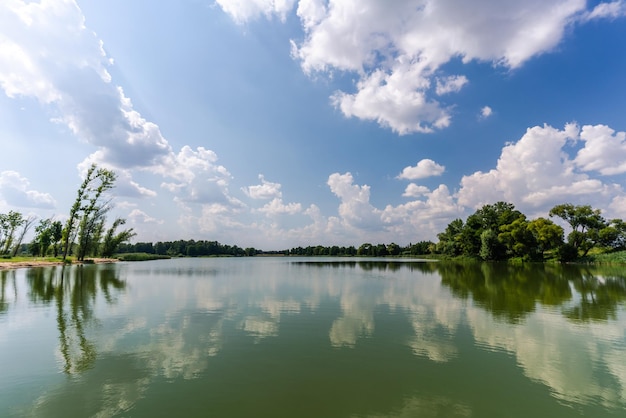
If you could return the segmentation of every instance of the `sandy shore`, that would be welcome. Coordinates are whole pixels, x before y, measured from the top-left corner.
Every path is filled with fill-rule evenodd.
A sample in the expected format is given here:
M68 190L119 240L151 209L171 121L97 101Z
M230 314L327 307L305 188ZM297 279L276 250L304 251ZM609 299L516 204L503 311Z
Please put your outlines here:
M46 261L30 260L28 261L21 261L17 262L7 261L0 261L0 270L13 269L34 267L53 266L59 266L65 264L61 261ZM110 263L117 262L117 259L105 258L92 258L87 261L99 264L104 263ZM72 265L84 264L73 260Z

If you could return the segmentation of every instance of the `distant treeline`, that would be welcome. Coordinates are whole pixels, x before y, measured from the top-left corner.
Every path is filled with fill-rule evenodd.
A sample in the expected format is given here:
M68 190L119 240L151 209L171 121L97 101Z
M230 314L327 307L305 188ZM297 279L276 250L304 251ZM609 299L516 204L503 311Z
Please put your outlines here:
M428 254L434 251L435 245L432 241L423 241L405 246L401 246L395 243L374 245L369 243L365 243L358 247L350 246L319 246L295 247L290 249L274 251L265 251L250 247L244 249L240 247L222 244L217 241L195 240L179 240L153 243L147 242L139 242L134 244L126 243L119 245L118 254L133 253L142 253L164 255L175 257L180 256L248 256L265 255L320 256L368 256L373 257L396 256L414 256Z
M121 244L118 249L118 254L131 253L144 253L151 254L166 255L174 257L187 256L193 257L198 256L252 256L256 255L260 252L253 248L248 248L244 249L235 245L227 245L214 241L201 240L197 241L193 240L177 240L177 241L155 242L157 243L145 242L139 242L134 244L128 243Z
M344 247L336 246L324 246L320 245L316 246L298 247L284 251L285 255L308 256L367 256L374 257L397 256L412 256L429 254L434 251L435 245L432 241L422 241L406 246L401 246L395 243L374 245L366 242L357 248L353 246Z
M546 218L529 219L511 203L501 201L483 206L465 220L456 219L449 223L445 230L437 235L439 242L423 241L403 247L395 243L385 244L364 243L359 246L301 246L278 251L265 251L249 247L244 249L237 246L225 245L215 241L182 240L169 242L123 244L119 245L119 253L143 253L173 256L245 256L268 255L299 256L341 256L394 257L438 254L447 257L466 257L491 261L517 259L532 261L542 261L547 258L566 262L587 256L592 249L596 253L608 253L626 250L626 222L620 219L606 219L601 216L601 211L588 205L575 205L568 203L557 205L549 211L550 218L560 218L563 223L569 224L570 231L566 238L563 227Z

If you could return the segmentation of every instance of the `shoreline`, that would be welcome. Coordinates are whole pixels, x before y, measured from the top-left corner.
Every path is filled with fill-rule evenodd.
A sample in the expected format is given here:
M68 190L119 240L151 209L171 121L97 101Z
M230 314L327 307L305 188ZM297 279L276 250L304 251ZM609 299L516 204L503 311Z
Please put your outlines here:
M118 259L108 258L91 258L84 261L86 262L80 262L72 260L72 263L67 264L62 261L37 260L21 261L0 261L0 271L7 270L24 268L41 267L70 265L99 264L114 263L119 261Z

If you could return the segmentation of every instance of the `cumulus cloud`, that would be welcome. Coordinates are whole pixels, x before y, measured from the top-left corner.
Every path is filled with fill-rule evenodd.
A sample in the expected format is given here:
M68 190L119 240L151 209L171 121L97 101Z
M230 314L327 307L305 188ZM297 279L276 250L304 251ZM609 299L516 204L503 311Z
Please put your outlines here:
M200 147L194 149L185 145L178 154L171 154L163 161L163 165L151 169L155 172L171 179L174 181L161 183L163 188L177 195L181 202L207 204L215 204L233 209L244 207L242 202L230 195L228 186L232 176L226 168L217 163L217 156L213 151Z
M405 191L402 196L407 197L418 197L426 194L430 192L430 191L431 190L424 186L420 186L414 183L410 183L406 188Z
M491 116L493 112L492 108L488 106L484 106L481 110L481 118L484 119L485 119Z
M327 229L337 233L341 231L365 243L378 238L381 242L393 240L399 242L408 242L413 241L418 237L422 239L433 239L445 226L452 218L459 217L463 212L463 208L459 206L445 185L441 185L432 191L426 188L415 185L407 187L404 196L416 199L397 206L388 205L383 209L376 208L370 202L370 187L366 185L361 186L354 183L354 179L350 173L341 174L335 173L329 177L328 183L332 192L341 199L338 211L339 217L330 217L327 221Z
M296 12L304 31L304 39L291 41L293 58L299 60L305 73L325 73L331 75L336 71L355 73L359 77L353 91L336 91L331 102L347 116L374 121L398 133L429 132L447 127L451 122L450 105L435 101L432 96L458 92L469 79L463 74L445 74L445 64L460 57L462 62L481 61L511 69L518 68L531 58L553 50L562 40L566 32L576 24L583 24L591 20L624 16L626 9L624 1L603 2L589 10L585 0L531 0L523 2L496 2L485 0L469 2L458 0L402 0L391 2L375 0L299 0ZM243 21L260 16L286 15L296 1L240 0L217 2L236 21Z
M22 176L18 172L12 171L4 171L0 173L0 196L7 204L18 207L46 209L54 209L56 206L56 202L50 194L32 190L28 179Z
M295 0L215 0L218 5L237 22L241 24L263 15L269 17L276 15L284 22L287 14L293 7Z
M92 159L121 168L143 167L157 164L160 158L170 151L167 141L162 137L158 126L142 118L120 88L112 83L108 68L111 63L96 35L85 27L82 13L74 1L58 1L26 2L19 0L7 0L0 8L1 19L8 24L3 28L2 47L0 51L0 85L9 97L23 96L34 97L44 104L51 105L58 113L54 120L67 126L78 138L91 144L100 149Z
M335 173L330 175L327 183L332 191L341 201L338 211L343 225L347 227L367 230L372 229L376 230L381 228L380 211L373 207L369 202L370 194L370 187L367 185L361 186L354 184L354 178L350 172L343 174Z
M464 206L474 208L501 200L513 203L524 212L546 212L556 204L567 202L578 204L587 204L594 201L594 206L602 208L609 207L614 199L624 195L624 190L619 184L602 181L591 177L583 171L596 170L614 174L623 172L622 162L619 158L623 153L624 133L616 133L606 126L586 126L581 130L576 124L569 124L560 130L547 125L529 128L519 140L504 147L494 169L484 172L476 172L461 179L461 187L458 193L458 203ZM573 159L566 151L567 147L582 138L585 144ZM603 149L601 163L606 164L606 168L601 168L595 163L594 158L600 158L599 149L605 146L617 153L615 159Z
M611 175L620 174L626 172L626 132L616 132L607 126L603 125L598 125L594 126L583 126L580 135L580 139L584 142L584 146L578 153L574 161L577 166L582 170L587 171L596 171L603 175Z
M443 95L448 93L457 92L461 90L461 89L468 81L467 77L463 76L451 76L444 78L437 78L436 83L436 95Z
M267 199L278 198L282 197L281 184L277 183L270 182L265 180L264 176L262 174L258 176L262 183L259 185L248 186L247 188L242 188L242 191L248 196L253 199Z
M432 191L421 193L421 198L397 206L387 205L382 214L383 221L388 225L387 229L391 236L403 237L406 241L414 241L416 236L422 239L435 239L436 235L443 230L450 221L464 214L464 209L450 192L446 185L442 184Z
M413 180L431 177L434 176L440 176L445 171L445 167L436 163L430 159L423 159L418 162L416 166L409 166L404 168L401 174L397 176L398 179L402 179Z
M164 221L150 216L142 210L137 209L133 209L128 216L129 220L133 223L140 224L138 223L158 224L160 225L164 223Z
M257 211L264 213L269 216L283 214L288 214L292 215L301 212L302 208L300 203L294 203L284 204L281 198L274 198L273 200L262 207Z
M217 157L214 152L200 147L194 150L186 146L176 153L162 134L158 125L144 118L135 108L120 86L114 83L108 70L112 64L96 34L85 26L83 15L75 0L30 2L21 0L6 0L0 6L0 20L3 24L0 40L0 86L8 97L34 97L55 115L53 121L67 126L76 137L95 147L96 151L86 158L79 168L95 163L114 170L118 175L118 193L130 197L156 197L156 192L137 183L133 178L134 172L138 170L154 173L164 177L163 187L178 196L181 201L203 203L214 202L235 207L241 203L229 195L227 186L231 176L224 167L216 163ZM267 3L278 12L290 9L289 2L273 1ZM262 0L256 5L265 7Z

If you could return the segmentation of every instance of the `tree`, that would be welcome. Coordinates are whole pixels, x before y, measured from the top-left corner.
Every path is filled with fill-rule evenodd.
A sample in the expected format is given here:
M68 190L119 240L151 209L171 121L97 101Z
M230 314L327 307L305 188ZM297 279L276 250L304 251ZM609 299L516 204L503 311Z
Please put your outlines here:
M374 248L373 246L374 253L373 255L375 256L384 257L388 255L388 251L386 245L384 244L377 244Z
M119 226L124 225L126 221L118 217L107 231L105 235L102 247L101 255L104 257L112 257L121 243L130 240L135 234L132 228L127 230L122 231L116 234L116 231Z
M21 223L22 229L13 247L12 255L10 256L15 257L20 247L24 237L34 222L35 222L36 218L35 216L30 216L27 218L23 218Z
M15 234L20 226L24 224L25 220L20 212L11 211L7 214L0 214L0 254L8 254L15 240Z
M77 197L73 205L70 210L69 216L64 227L62 232L63 250L63 260L65 260L69 252L70 247L74 240L76 232L76 227L83 205L83 201L88 193L90 184L93 180L97 166L94 164L89 168L83 181L77 192Z
M399 245L395 243L391 242L387 247L388 254L394 256L398 256L400 253L401 249Z
M578 251L582 251L582 256L586 255L590 249L597 245L601 240L600 231L608 226L599 209L594 209L589 205L575 205L568 203L558 205L552 208L549 213L551 217L556 216L566 221L571 226L572 230L568 236L568 243Z
M98 247L100 243L102 232L104 228L104 224L106 219L106 213L110 210L110 206L106 203L95 208L87 208L84 213L79 225L78 234L78 242L77 259L81 261L89 254L94 254L98 252Z
M550 220L542 217L541 217L529 222L528 227L533 234L538 245L539 252L543 258L545 252L556 248L563 244L563 239L564 233L563 228Z
M54 221L50 226L54 257L57 257L59 252L59 246L62 238L63 224L59 221Z
M479 254L483 260L497 260L499 257L498 251L499 243L497 234L491 229L486 229L481 234L481 246Z
M368 243L364 243L358 248L357 253L357 255L362 256L367 256L372 255L373 248L372 244Z
M112 207L110 199L105 200L106 192L113 188L116 178L115 172L107 169L98 168L94 163L88 170L84 179L78 190L76 199L70 211L70 215L62 231L63 251L63 260L67 257L73 243L77 238L77 258L80 262L89 254L97 255L101 251L111 255L123 241L130 239L134 234L131 229L116 233L116 229L126 221L117 218L111 228L105 232L106 215Z
M505 257L506 253L506 249L500 239L492 240L491 232L483 237L483 232L491 230L497 238L502 226L511 224L517 219L524 216L520 211L516 210L513 204L501 201L494 204L486 204L468 217L460 233L457 237L462 253L469 256L489 255L490 259L501 259ZM484 238L491 247L490 249L484 248L485 243Z
M477 242L481 242L480 243L482 249L482 237L480 241L476 241L476 237L481 237L482 232L489 229L498 234L503 226L511 224L517 219L524 216L520 211L516 210L514 205L510 203L500 201L493 204L489 204L485 205L468 218L464 232L465 242L465 251L467 255L476 255ZM493 255L498 259L504 258L506 250L498 238L498 242L493 242Z
M45 256L49 248L52 243L52 219L50 218L40 220L39 224L35 228L35 238L33 243L36 243L36 246L32 246L31 253L37 256ZM36 249L38 251L33 251Z
M63 230L63 259L66 259L72 244L77 236L79 240L78 245L78 260L83 260L85 256L94 246L94 237L99 232L101 233L106 213L110 209L109 202L102 202L103 194L114 186L116 176L114 172L103 168L99 168L93 163L88 170L84 180L77 192L77 197L70 211L70 214Z
M504 244L509 255L526 258L535 259L537 254L539 253L537 240L531 230L525 216L522 215L510 223L502 226L500 228L499 240Z
M444 232L437 235L439 242L436 247L437 251L445 255L454 256L460 255L462 251L461 242L461 235L464 228L464 225L462 220L458 218L449 223Z

